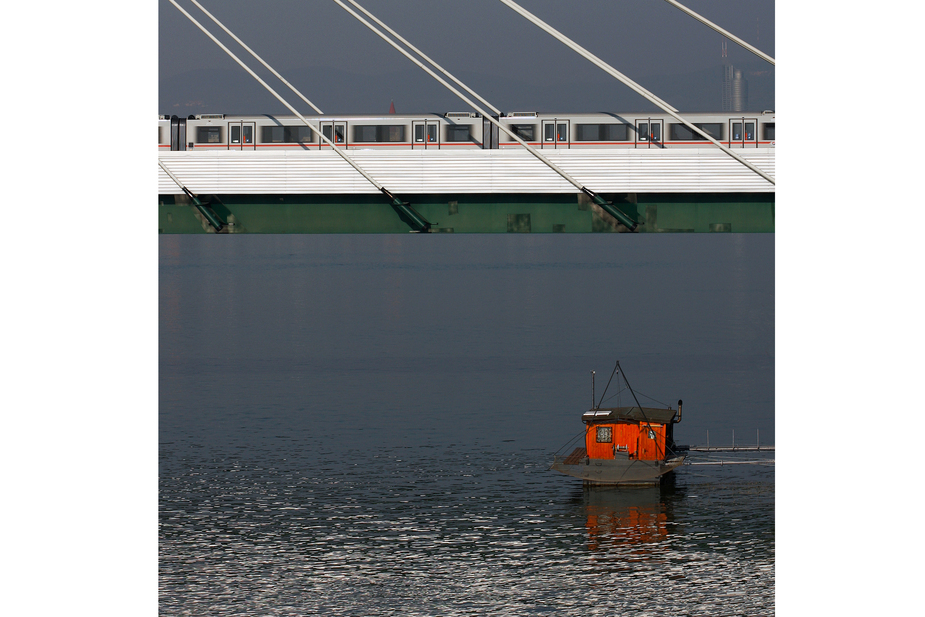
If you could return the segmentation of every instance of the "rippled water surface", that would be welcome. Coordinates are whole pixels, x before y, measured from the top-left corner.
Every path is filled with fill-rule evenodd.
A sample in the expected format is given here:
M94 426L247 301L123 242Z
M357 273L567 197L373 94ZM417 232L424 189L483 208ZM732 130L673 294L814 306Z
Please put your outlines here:
M548 470L552 453L581 430L580 414L590 404L590 369L597 369L597 395L618 358L636 390L663 402L686 401L675 435L678 443L728 443L733 429L740 444L759 431L762 443L773 443L773 236L473 237L161 236L160 379L160 613L166 615L471 615L494 614L772 615L774 611L774 467L752 465L684 466L658 488L587 490L579 481ZM732 455L751 460L774 455Z

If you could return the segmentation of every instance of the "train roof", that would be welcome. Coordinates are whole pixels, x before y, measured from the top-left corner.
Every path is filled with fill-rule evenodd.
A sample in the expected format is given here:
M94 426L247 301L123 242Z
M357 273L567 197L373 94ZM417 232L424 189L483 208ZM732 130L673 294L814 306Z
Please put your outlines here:
M303 115L307 118L333 120L341 119L350 120L393 118L397 120L411 120L423 118L474 119L481 118L481 114L474 112L423 112L419 113L393 114L321 114ZM643 116L652 117L671 116L664 112L629 111L565 112L532 112L516 111L514 112L505 112L502 117L509 120L534 118L597 116ZM274 120L298 120L298 116L277 114L230 114L213 113L191 115L186 119L207 120L225 120L267 118ZM715 116L735 117L744 116L767 116L776 114L772 109L761 111L743 111L681 112L684 116L692 117ZM161 114L159 120L169 120L171 115Z

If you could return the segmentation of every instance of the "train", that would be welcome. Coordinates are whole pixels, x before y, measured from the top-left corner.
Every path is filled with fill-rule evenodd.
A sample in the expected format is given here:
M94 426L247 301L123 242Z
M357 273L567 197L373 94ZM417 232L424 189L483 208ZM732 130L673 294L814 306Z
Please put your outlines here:
M381 150L435 149L442 150L523 148L477 111L416 114L304 116L306 120L332 142L348 150ZM705 147L711 143L669 114L637 113L582 113L564 114L529 112L509 112L494 118L525 142L538 149L584 149ZM297 116L198 114L182 118L175 115L160 115L158 123L158 151L216 151L223 150L262 151L331 149L326 143ZM775 115L773 109L756 112L684 113L686 119L725 146L732 148L775 147Z

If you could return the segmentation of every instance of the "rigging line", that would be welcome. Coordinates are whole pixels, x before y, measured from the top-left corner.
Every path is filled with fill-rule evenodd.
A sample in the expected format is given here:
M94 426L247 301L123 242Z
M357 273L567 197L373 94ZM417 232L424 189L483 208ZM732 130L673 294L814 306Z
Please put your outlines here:
M616 372L619 365L618 361L613 371L602 394L600 401L594 409L599 409L608 388Z
M625 373L621 369L621 374L628 388L632 394L637 406L640 410L641 415L642 415L648 426L648 430L651 431L652 430L651 423L646 416L644 411L626 377ZM656 455L659 451L659 443L657 439L655 440L656 446ZM666 456L666 452L662 452L662 456ZM617 365L619 368L619 361L617 361Z
M488 120L503 132L522 146L530 153L567 181L589 197L631 231L635 231L638 224L616 208L609 204L601 197L593 191L584 186L519 137L471 100L400 46L346 5L340 0L332 0L337 4L381 38L482 115L484 119Z
M695 19L706 25L721 34L737 43L744 48L770 63L776 66L774 58L768 55L722 28L707 19L681 4L675 0L664 0L683 11Z
M168 0L194 24L272 94L276 98L298 117L305 124L326 143L332 147L334 151L379 190L388 196L394 198L386 189L362 169L338 147L307 120L291 105L286 101L258 76L232 52L174 0Z
M488 107L499 116L502 112L448 71L437 63L367 10L354 0L347 0L349 2L402 43L420 56L430 64L448 77Z
M578 438L583 436L586 432L587 431L582 431L576 435L562 446L558 449L556 450L554 454L559 452L561 451L573 442L577 440Z
M206 15L229 35L283 83L318 113L323 115L323 112L259 56L223 24L208 11L196 0L190 0L195 5Z
M624 387L623 389L622 389L610 397L609 397L605 400L610 401L609 400L619 396L625 389ZM601 403L606 402L604 399L603 401L602 399Z
M655 402L659 403L661 405L665 406L666 408L670 408L670 405L669 405L651 397L640 392L639 395L643 396L648 399Z
M750 169L772 184L776 184L774 178L744 158L722 144L704 131L682 117L678 114L677 110L647 91L624 75L592 54L582 47L515 3L511 0L498 0L578 53L640 94L693 131L716 146L722 151Z

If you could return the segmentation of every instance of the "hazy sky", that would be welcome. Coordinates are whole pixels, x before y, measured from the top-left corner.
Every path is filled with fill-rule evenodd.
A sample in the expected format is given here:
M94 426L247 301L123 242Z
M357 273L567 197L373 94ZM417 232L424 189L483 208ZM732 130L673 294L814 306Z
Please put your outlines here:
M497 0L364 0L363 6L500 107L533 103L532 107L606 107L608 101L620 101L629 90ZM201 0L201 4L328 113L353 112L357 98L382 97L386 109L391 98L400 111L416 111L416 103L467 108L437 83L330 0ZM730 41L726 60L720 57L723 37L663 0L577 0L569 2L546 0L522 0L520 4L633 79L669 90L655 78L717 70L724 62L751 66L753 70L774 71L772 67ZM198 113L195 102L207 98L206 107L266 106L271 113L281 106L264 93L262 87L166 0L159 0L159 50L160 106L191 104L190 113ZM685 0L686 5L774 57L775 9L773 0ZM259 66L188 0L177 1L254 69ZM708 89L712 98L718 90L713 72L685 89ZM604 99L594 99L597 90Z

